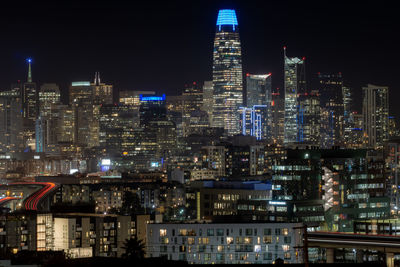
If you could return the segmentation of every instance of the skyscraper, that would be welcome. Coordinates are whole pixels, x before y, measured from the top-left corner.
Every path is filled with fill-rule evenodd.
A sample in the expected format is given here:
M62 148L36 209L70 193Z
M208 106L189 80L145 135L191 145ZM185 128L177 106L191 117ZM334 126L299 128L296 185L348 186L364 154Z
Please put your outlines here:
M22 123L23 119L21 109L22 111L22 103L20 94L20 90L12 90L0 92L0 153L17 152L23 151L24 147L22 132L23 133Z
M246 74L246 89L247 87L246 99L247 107L254 110L253 120L257 124L253 125L254 131L254 136L257 136L258 140L264 139L271 140L271 128L272 120L271 103L272 99L271 78L271 73L266 74L257 75L253 74Z
M309 93L298 94L298 142L311 145L320 145L320 122L321 118L320 105L320 96L317 91L312 91Z
M213 78L214 96L213 119L213 127L217 127L224 128L226 135L231 136L240 133L239 118L239 107L243 105L243 85L242 68L241 47L238 29L238 23L235 10L224 9L219 11L217 22L216 32L214 41L213 62Z
M203 87L203 105L202 110L206 112L207 112L208 116L209 124L210 126L212 123L213 103L213 82L211 81L205 81Z
M343 79L341 73L335 74L324 74L318 73L318 88L320 95L321 115L322 113L321 124L321 146L324 148L330 148L333 146L339 146L345 143L343 136L344 114L344 100L346 100L346 109L349 109L348 97L348 89L343 90Z
M255 105L265 105L269 106L271 102L271 73L267 74L263 74L259 75L251 74L246 74L247 100L247 107L251 107Z
M384 142L388 140L389 128L389 112L388 87L384 86L378 86L370 84L363 88L363 101L364 131L368 137L368 146L372 148L382 148L384 143Z
M193 112L198 112L201 110L203 102L203 96L202 87L194 81L193 83L189 85L185 85L185 88L182 94L182 117L183 135L187 137L190 133L190 121Z
M36 83L32 81L32 70L31 65L33 59L29 58L27 59L28 65L28 73L27 82L24 83L22 93L22 106L23 114L24 122L23 120L24 127L23 125L24 131L23 135L24 137L24 144L33 150L35 146L35 122L38 115L38 96Z
M30 58L27 59L28 65L28 76L27 81L28 82L24 83L22 95L23 101L23 112L24 118L27 118L33 122L33 125L37 115L38 111L37 98L38 98L37 93L36 82L35 84L32 80L32 69L31 67L32 59Z
M284 47L284 79L285 101L284 131L284 143L289 144L298 142L298 93L305 93L305 68L304 64L305 58L289 57L286 56L286 47Z
M46 83L42 85L41 85L39 93L39 115L42 116L49 116L51 104L58 104L60 101L60 89L58 85L53 83Z
M105 84L106 83L101 83L100 77L100 73L96 71L94 82L92 83L91 84L93 96L93 103L94 105L107 104L112 104L113 102L113 85Z

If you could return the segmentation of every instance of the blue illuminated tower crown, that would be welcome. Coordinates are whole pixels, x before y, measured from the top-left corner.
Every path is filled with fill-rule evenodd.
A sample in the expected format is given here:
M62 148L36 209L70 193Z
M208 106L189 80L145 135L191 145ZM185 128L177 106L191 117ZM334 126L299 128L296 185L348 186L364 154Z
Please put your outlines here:
M216 24L219 31L221 31L222 26L232 26L233 31L235 31L235 29L238 25L238 23L235 10L231 9L220 9L218 15L217 22Z

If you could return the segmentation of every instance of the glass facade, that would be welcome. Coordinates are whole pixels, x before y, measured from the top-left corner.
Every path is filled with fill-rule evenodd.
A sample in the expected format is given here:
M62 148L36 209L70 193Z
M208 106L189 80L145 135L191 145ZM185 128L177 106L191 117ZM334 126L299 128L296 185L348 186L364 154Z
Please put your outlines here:
M234 10L220 10L218 16L216 33L214 42L213 61L213 84L214 90L213 127L217 127L224 128L226 134L230 136L240 133L238 108L243 105L243 86L242 69L241 46L240 42L236 15Z
M389 136L389 112L388 87L384 86L379 86L368 84L367 87L363 87L363 105L364 127L364 131L368 137L368 146L372 148L383 148L384 142L388 140Z
M285 105L284 128L284 143L287 144L298 142L298 123L297 118L298 114L297 110L298 104L298 93L304 92L305 83L304 74L305 76L304 67L304 58L302 59L295 57L290 58L286 56L286 48L284 48L284 77L285 99Z

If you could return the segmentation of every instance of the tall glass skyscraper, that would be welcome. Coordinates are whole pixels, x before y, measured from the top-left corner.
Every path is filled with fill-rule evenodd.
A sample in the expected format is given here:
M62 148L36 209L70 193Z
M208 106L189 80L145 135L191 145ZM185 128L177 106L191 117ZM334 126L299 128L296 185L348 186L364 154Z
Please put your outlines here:
M305 58L289 57L286 56L286 47L284 47L284 78L285 100L284 130L284 143L287 144L294 143L298 142L298 95L300 93L305 93L305 73L304 62Z
M213 127L217 127L224 128L226 135L231 136L240 133L239 118L239 109L243 104L243 85L242 68L241 47L238 29L238 23L235 10L224 9L219 11L217 22L216 33L214 42L213 59L213 85L214 89L213 118Z
M324 74L318 73L318 89L320 94L321 116L321 148L330 148L333 146L342 146L345 142L343 135L344 100L343 89L343 79L341 73L335 74Z
M369 84L361 89L363 89L363 109L364 123L363 131L367 134L368 138L368 146L372 148L378 149L382 148L384 144L389 138L389 88L386 86L380 86Z

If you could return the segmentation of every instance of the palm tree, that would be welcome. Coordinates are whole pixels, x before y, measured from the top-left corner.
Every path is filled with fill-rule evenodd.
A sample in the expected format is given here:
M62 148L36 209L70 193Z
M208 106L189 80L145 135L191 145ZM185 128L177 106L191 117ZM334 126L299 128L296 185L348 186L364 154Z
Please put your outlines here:
M144 258L145 254L145 246L142 240L138 239L135 236L134 238L126 239L122 248L125 249L125 253L122 254L122 257L129 260L140 260Z

